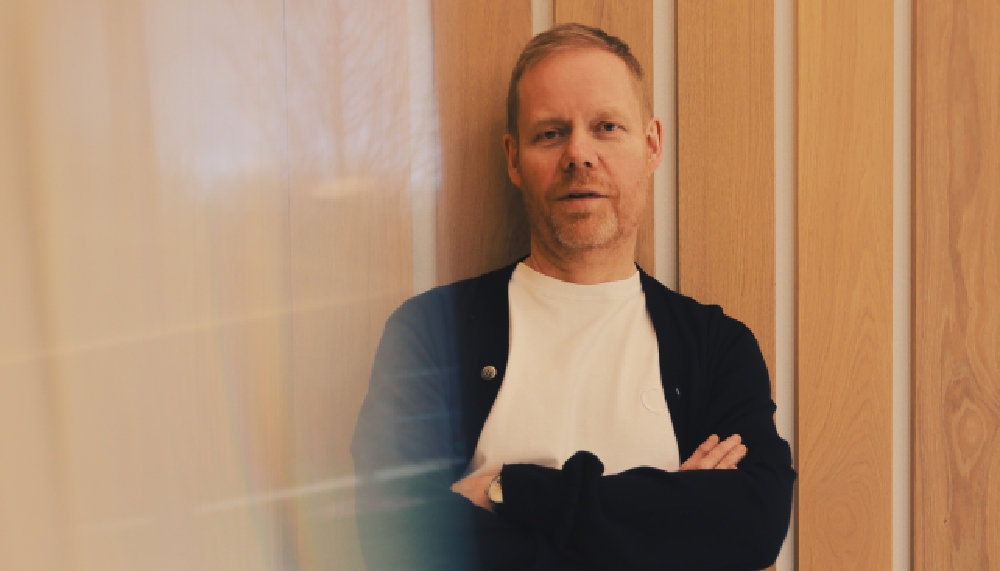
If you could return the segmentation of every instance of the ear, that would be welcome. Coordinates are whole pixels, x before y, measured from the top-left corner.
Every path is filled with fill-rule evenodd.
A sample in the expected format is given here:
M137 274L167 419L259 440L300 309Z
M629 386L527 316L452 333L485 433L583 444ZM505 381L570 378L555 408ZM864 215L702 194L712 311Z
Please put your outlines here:
M646 130L645 142L647 147L647 153L648 169L649 173L653 173L661 162L663 153L663 138L664 136L662 123L660 119L653 116L650 120Z
M517 140L509 133L504 135L503 140L503 145L507 160L508 173L510 178L514 185L523 190L521 174L519 170L519 152Z

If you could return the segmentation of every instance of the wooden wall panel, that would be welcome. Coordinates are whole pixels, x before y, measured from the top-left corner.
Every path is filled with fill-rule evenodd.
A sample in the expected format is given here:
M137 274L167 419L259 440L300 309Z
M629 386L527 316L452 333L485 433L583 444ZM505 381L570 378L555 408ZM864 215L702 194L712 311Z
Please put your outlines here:
M932 571L941 569L984 570L1000 568L1000 262L1000 8L995 0L917 0L914 4L914 61L913 342L912 457L913 570Z
M837 0L797 4L797 366L798 563L801 570L863 569L877 571L891 568L892 350L892 143L893 1L887 0Z
M554 0L554 23L576 22L598 27L611 34L619 37L627 43L642 67L644 72L643 85L646 97L652 102L653 66L653 13L652 0ZM649 182L647 209L639 230L635 261L650 274L655 274L655 248L652 191L652 180Z
M730 314L745 322L756 335L771 372L775 367L774 116L773 2L711 0L677 3L678 169L678 274L680 291L707 303L718 303Z
M494 269L528 253L529 237L527 220L519 190L509 181L502 144L506 121L505 100L510 74L520 50L532 35L531 0L435 0L434 5L434 48L441 145L441 186L438 198L437 262L439 283L446 283Z

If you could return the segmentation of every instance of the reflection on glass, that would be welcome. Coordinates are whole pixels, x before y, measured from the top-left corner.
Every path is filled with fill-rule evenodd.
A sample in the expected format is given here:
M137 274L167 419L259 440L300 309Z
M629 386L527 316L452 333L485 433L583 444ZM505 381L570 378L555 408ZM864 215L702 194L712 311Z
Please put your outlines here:
M78 570L157 569L363 569L354 522L356 485L348 447L381 328L389 312L414 291L414 250L425 290L432 275L433 203L437 173L432 78L413 76L431 70L430 1L409 2L409 13L393 1L284 2L176 1L58 3L53 0L13 0L0 9L0 382L0 569Z

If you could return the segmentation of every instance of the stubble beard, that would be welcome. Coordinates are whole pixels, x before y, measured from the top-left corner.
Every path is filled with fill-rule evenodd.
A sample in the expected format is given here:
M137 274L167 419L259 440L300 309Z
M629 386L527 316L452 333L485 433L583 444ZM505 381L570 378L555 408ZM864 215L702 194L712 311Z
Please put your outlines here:
M600 204L595 208L580 212L568 212L551 211L547 213L545 222L551 235L562 248L571 251L585 251L599 249L614 244L620 236L620 225L618 213L615 208L615 203L620 195L618 189L610 188L601 181L582 173L577 172L566 179L557 193L561 194L563 189L573 186L596 187L611 198L600 199L601 203L608 199L612 204Z
M615 242L618 236L619 226L617 216L613 211L596 212L589 211L584 213L565 215L559 215L555 213L550 213L547 220L547 224L551 233L559 245L568 250L579 251L593 250L608 246Z

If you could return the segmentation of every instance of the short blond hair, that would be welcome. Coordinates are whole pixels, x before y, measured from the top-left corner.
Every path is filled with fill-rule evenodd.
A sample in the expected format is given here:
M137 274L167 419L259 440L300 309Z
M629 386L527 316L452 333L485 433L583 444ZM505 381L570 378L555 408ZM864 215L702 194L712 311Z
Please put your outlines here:
M625 63L633 80L641 104L645 113L652 115L652 106L642 86L644 75L641 65L623 40L598 28L576 23L563 23L555 26L533 37L524 47L512 71L507 94L507 133L517 139L519 106L518 87L520 80L528 68L556 52L572 48L597 48L615 55Z

